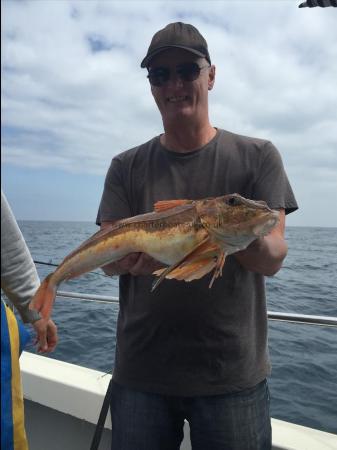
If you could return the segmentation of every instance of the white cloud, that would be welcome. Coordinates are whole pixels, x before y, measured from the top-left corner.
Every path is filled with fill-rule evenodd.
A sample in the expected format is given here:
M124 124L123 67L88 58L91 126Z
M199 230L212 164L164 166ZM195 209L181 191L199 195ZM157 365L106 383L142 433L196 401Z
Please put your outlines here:
M215 125L238 133L270 139L279 147L289 174L299 192L305 193L311 180L316 180L316 189L327 197L331 189L337 189L337 136L336 129L337 29L330 8L299 9L294 1L246 2L211 1L205 6L204 2L142 2L44 1L6 1L2 3L3 15L2 43L3 157L6 162L29 167L51 167L73 172L104 174L111 158L116 153L145 141L162 130L161 119L151 96L145 72L139 66L154 32L168 23L179 20L194 23L207 39L212 60L217 65L217 81L210 98L211 119ZM102 51L93 52L93 41L102 46Z

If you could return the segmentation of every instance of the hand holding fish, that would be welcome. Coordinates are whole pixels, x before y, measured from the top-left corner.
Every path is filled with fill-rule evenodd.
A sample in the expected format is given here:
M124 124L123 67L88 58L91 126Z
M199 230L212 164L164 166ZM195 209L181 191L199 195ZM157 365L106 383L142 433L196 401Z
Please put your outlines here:
M54 350L56 346L58 341L57 328L54 322L50 319L42 318L31 324L36 332L36 337L35 344L38 344L38 349L37 349L39 353L48 353Z
M145 253L139 253L138 258L136 262L133 267L132 266L129 271L133 276L149 275L160 269L164 267L164 265L155 259Z
M109 276L120 275L124 274L129 273L135 276L146 275L151 275L154 271L163 267L163 264L156 260L150 256L144 253L132 253L120 259L120 260L103 267L102 268L105 274Z
M46 277L31 302L30 308L38 310L44 318L49 318L58 287L62 281L75 278L87 272L119 261L118 267L123 269L120 262L125 263L127 269L135 274L146 273L142 263L149 257L167 266L154 272L158 277L153 286L152 291L166 278L188 281L196 280L213 271L209 287L213 285L214 280L221 275L226 256L247 248L251 242L269 233L279 221L279 212L270 209L265 202L246 199L238 194L231 194L220 197L197 200L177 200L159 201L154 206L154 212L135 216L109 225L95 234L67 256L57 269ZM136 261L135 253L143 254ZM121 260L131 254L128 259ZM243 256L243 260L248 258Z
M283 261L287 253L287 245L284 238L285 224L285 214L284 210L279 210L279 221L278 226L273 228L268 234L255 240L245 249L235 253L236 258L245 269L260 273L266 276L273 276L281 267Z

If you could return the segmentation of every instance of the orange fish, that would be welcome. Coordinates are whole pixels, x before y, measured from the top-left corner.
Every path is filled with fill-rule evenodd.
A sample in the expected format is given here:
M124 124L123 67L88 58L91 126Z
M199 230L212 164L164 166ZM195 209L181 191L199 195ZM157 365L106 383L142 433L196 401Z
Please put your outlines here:
M153 272L159 278L153 283L152 291L158 286L164 278L190 281L201 278L214 269L209 287L211 287L215 279L221 275L226 256L244 249L254 240L269 233L278 222L279 212L270 209L264 201L253 201L236 194L198 200L168 200L155 203L153 212L136 216L116 222L103 230L99 231L66 257L56 270L45 278L32 300L29 308L39 310L43 317L49 317L58 287L63 281L78 277L83 274L116 261L133 252L144 252L169 267Z

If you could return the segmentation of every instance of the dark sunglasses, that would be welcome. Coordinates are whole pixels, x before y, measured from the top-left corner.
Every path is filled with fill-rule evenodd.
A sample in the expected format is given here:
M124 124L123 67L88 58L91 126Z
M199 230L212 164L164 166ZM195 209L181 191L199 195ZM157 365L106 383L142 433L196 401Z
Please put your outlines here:
M175 73L182 81L187 82L191 82L195 80L199 77L201 70L202 70L211 66L209 65L201 67L196 63L192 62L193 63L186 63L178 65L176 67ZM166 67L158 67L149 69L148 78L151 84L152 85L158 87L164 86L171 78L171 72L170 68Z

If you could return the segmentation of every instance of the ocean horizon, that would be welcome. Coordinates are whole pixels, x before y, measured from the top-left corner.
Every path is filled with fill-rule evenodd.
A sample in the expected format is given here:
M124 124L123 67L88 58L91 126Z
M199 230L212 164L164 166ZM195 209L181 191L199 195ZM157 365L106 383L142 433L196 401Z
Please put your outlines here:
M271 416L276 418L337 434L337 363L336 358L337 328L269 321L269 346L273 371L268 381L271 394ZM276 276L266 278L266 285L268 310L273 311L329 316L337 316L337 291L336 287L337 259L337 227L287 226L286 234L289 250L282 268ZM60 340L57 349L49 357L106 372L112 372L116 343L116 326L118 315L118 304L101 304L57 297L54 307L53 317L58 327ZM88 221L19 220L18 222L34 260L51 264L59 264L66 255L97 230L95 223ZM118 277L106 277L100 269L64 283L59 290L91 294L118 296ZM47 265L37 264L37 269L41 279L55 269ZM35 347L29 346L28 351L35 352Z

